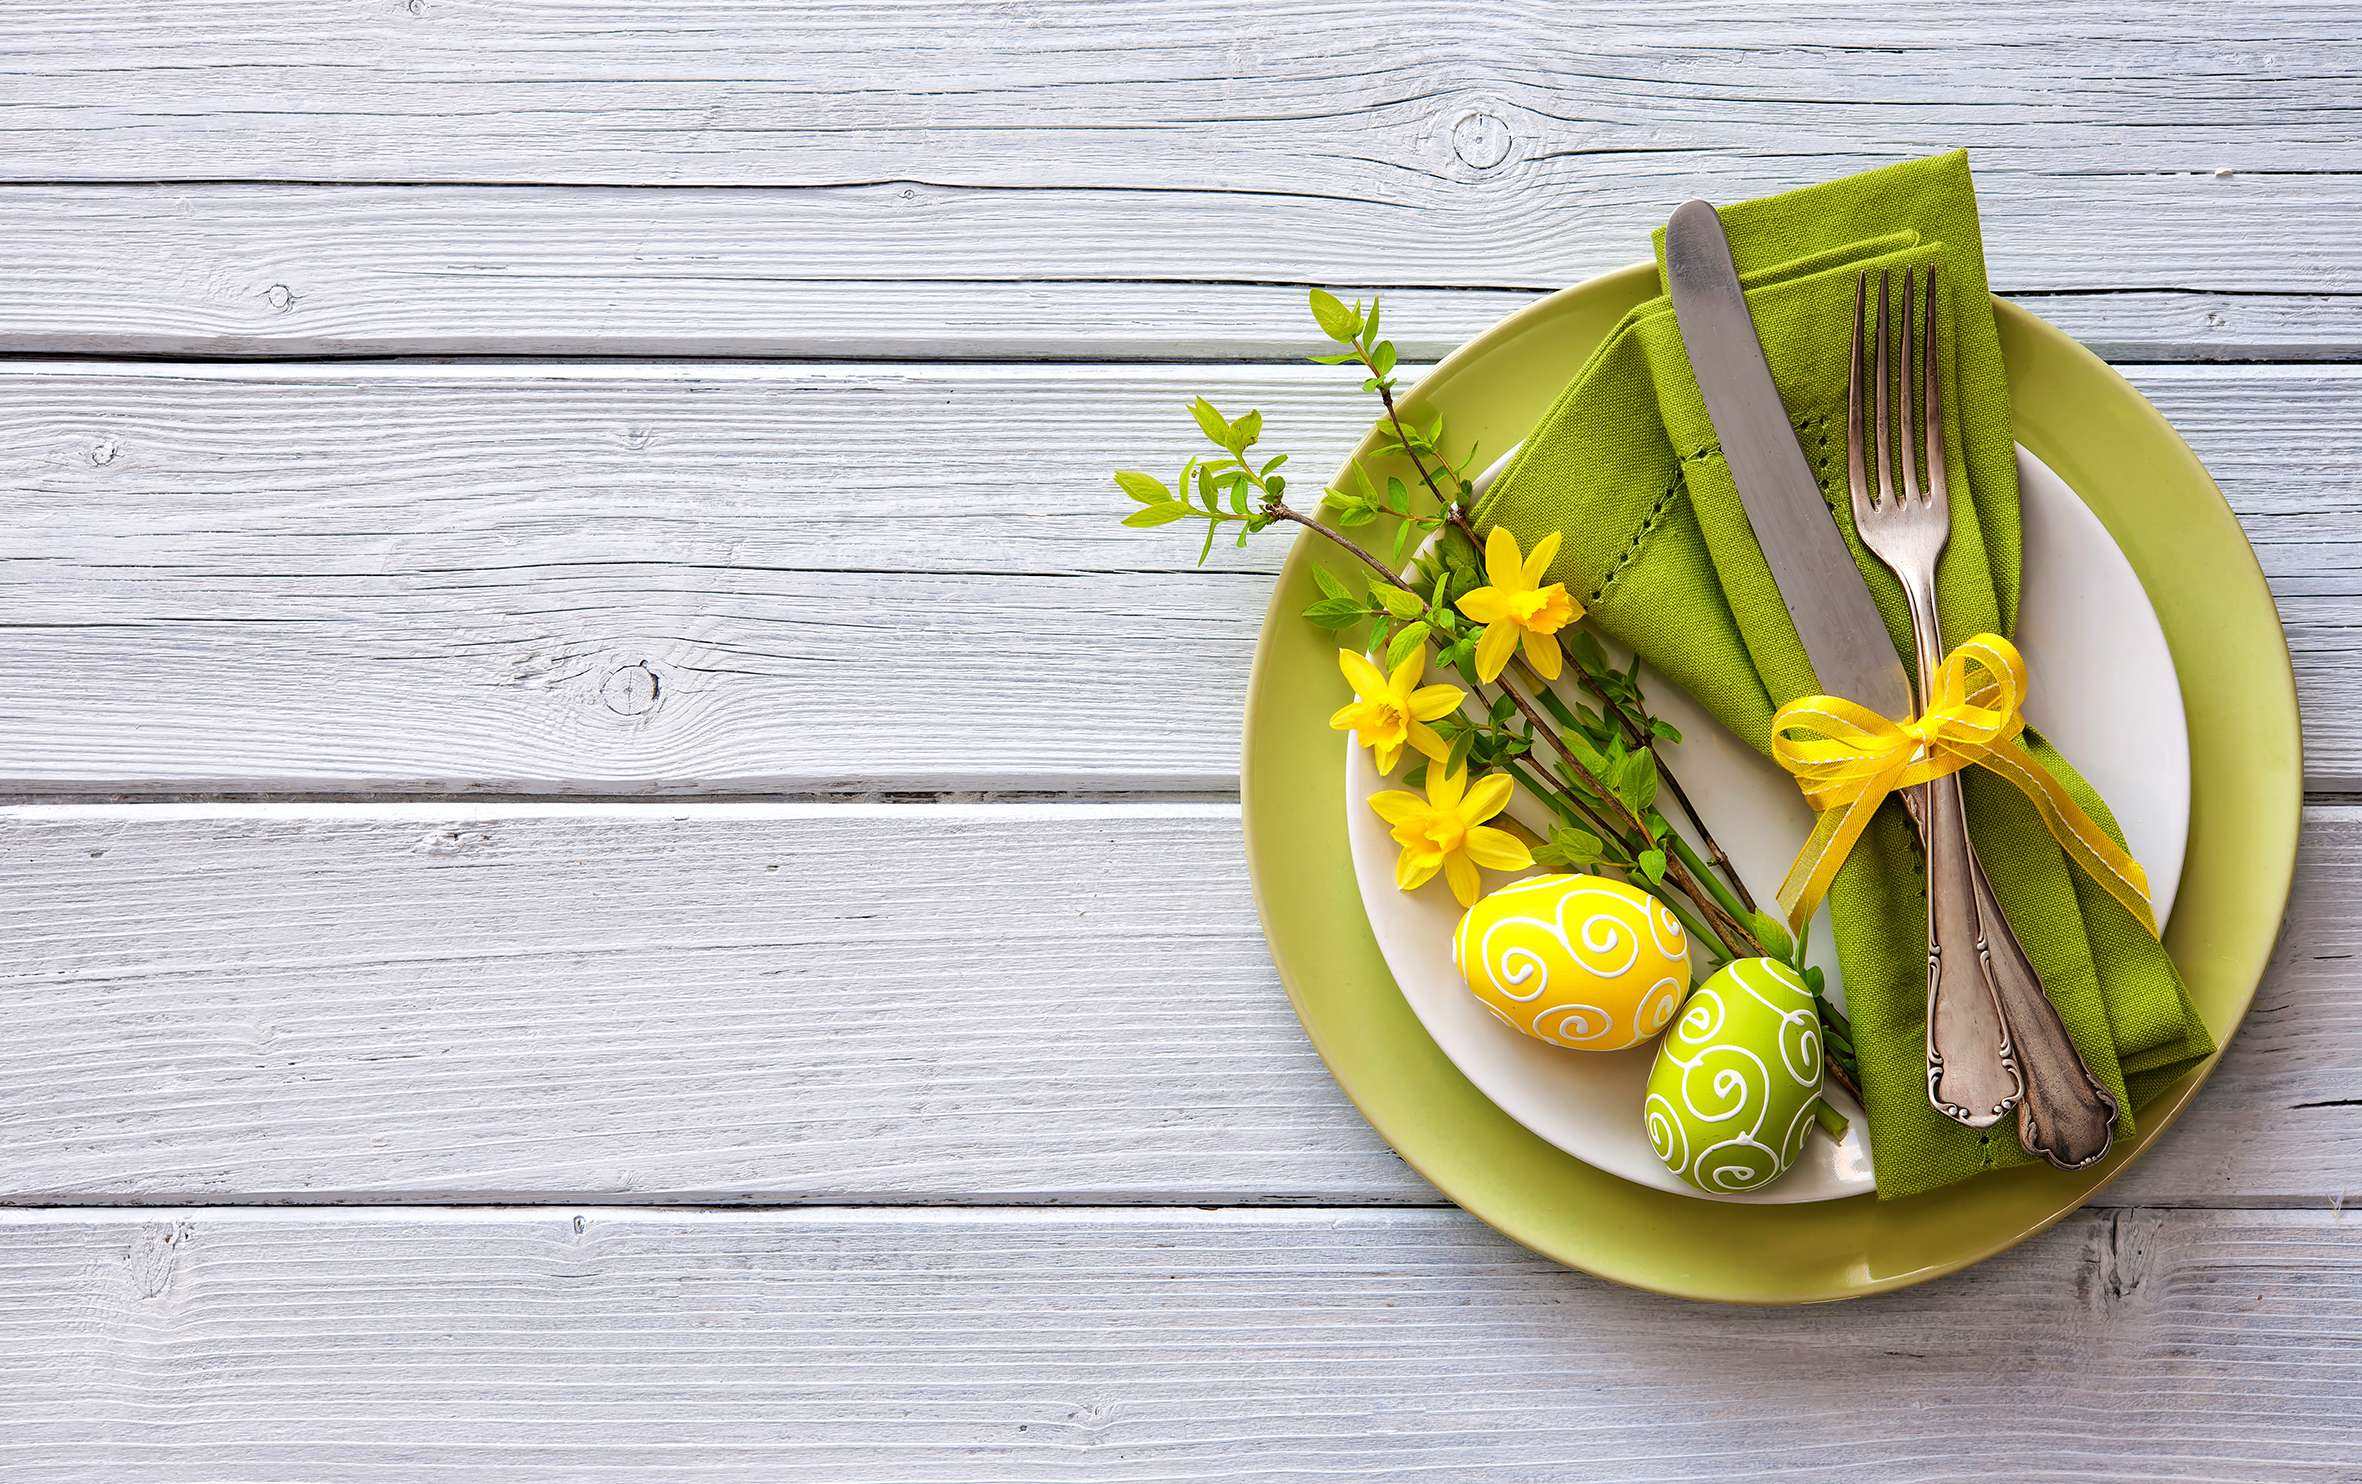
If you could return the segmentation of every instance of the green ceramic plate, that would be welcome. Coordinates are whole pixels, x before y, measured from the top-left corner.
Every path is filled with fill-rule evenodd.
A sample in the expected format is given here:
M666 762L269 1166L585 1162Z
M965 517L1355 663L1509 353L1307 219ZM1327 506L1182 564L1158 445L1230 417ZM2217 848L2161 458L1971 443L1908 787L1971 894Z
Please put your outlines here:
M1298 616L1318 596L1309 567L1347 568L1309 534L1290 553L1265 620L1250 686L1241 767L1248 859L1266 935L1295 1009L1334 1076L1379 1133L1444 1194L1516 1241L1562 1262L1638 1288L1725 1302L1797 1304L1885 1291L1947 1274L2019 1243L2076 1208L2138 1157L2181 1112L2215 1065L2207 1061L2142 1110L2139 1135L2091 1172L2012 1169L1904 1201L1850 1200L1786 1206L1711 1204L1630 1184L1562 1153L1495 1108L1438 1051L1396 988L1366 926L1345 839L1341 754L1325 719L1349 697L1335 667L1333 642ZM2014 305L1995 300L2020 442L2062 476L2106 524L2151 593L2180 674L2190 725L2193 786L2189 855L2166 940L2217 1043L2226 1044L2250 1004L2287 904L2301 812L2301 750L2293 676L2277 612L2246 537L2210 477L2171 427L2128 383L2071 339ZM1654 265L1640 265L1560 292L1488 330L1422 378L1410 405L1495 453L1520 439L1626 309L1657 295Z

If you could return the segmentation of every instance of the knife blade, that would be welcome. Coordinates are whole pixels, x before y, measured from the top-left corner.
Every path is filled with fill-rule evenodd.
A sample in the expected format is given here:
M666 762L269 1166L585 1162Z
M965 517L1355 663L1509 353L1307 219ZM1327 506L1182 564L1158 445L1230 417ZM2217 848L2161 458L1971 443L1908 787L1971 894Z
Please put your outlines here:
M1910 683L1881 615L1821 492L1770 372L1718 213L1709 202L1693 199L1671 213L1665 245L1666 274L1678 328L1739 497L1823 693L1846 697L1890 718L1915 714Z

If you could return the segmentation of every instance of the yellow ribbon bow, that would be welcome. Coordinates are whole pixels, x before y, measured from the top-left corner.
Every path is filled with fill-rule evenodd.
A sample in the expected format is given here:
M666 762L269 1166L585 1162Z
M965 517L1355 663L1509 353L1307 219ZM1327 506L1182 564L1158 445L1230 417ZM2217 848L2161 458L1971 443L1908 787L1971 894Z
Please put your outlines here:
M2066 853L2128 909L2153 936L2157 935L2144 869L2097 825L2016 740L2026 725L2020 710L2027 690L2023 661L2009 641L1988 632L1959 645L1938 669L1932 704L1917 718L1898 723L1852 701L1824 695L1801 698L1780 709L1772 722L1772 756L1793 775L1820 819L1777 895L1796 931L1810 918L1849 852L1888 793L1980 765L2006 778L2026 795Z

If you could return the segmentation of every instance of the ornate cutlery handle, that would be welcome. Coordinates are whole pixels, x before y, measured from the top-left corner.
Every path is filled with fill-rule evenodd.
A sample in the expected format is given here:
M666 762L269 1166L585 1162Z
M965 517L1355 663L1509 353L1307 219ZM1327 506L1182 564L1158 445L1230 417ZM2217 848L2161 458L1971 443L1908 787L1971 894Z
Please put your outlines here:
M1978 913L1983 925L1988 967L2015 1053L2022 1061L2025 1091L2019 1110L2020 1145L2057 1168L2071 1171L2086 1168L2104 1157L2111 1147L2118 1103L2091 1072L2000 907L1972 846L1971 861Z
M1968 1127L1980 1129L1995 1125L2020 1103L2024 1088L1999 1000L1987 970L1987 950L1976 890L1978 870L1968 838L1959 778L1953 774L1919 786L1927 868L1929 991L1927 1018L1927 1068L1930 1100L1940 1113ZM1900 573L1912 615L1923 704L1941 657L1931 573Z

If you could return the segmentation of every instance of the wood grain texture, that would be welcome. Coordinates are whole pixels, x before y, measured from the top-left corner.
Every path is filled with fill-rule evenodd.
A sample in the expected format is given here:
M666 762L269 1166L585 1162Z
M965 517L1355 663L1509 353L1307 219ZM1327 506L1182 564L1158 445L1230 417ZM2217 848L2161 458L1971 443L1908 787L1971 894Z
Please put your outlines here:
M2089 1212L1982 1266L1929 1287L1830 1307L1766 1311L1713 1307L1618 1289L1534 1257L1457 1212L627 1213L158 1213L94 1218L25 1213L0 1225L0 1451L11 1481L397 1481L1039 1480L1848 1480L2103 1483L2351 1480L2352 1394L2362 1379L2362 1226L2332 1213Z
M1309 1048L1273 973L1245 881L1234 808L1181 805L283 806L33 806L0 811L1 926L11 1033L0 1051L5 1202L473 1200L1418 1204L1438 1198L1365 1126ZM2332 1206L2362 1191L2362 1021L2346 989L2362 932L2362 809L2312 812L2287 937L2247 1026L2191 1114L2106 1199L2144 1205Z
M1348 201L1126 191L969 189L913 184L766 189L307 186L222 184L87 186L0 185L0 239L10 243L12 272L0 281L0 347L12 352L159 356L596 355L850 359L1292 359L1325 350L1303 307L1306 283L1385 293L1399 349L1432 360L1546 291L1647 257L1649 235L1689 184L1651 176L1614 201L1589 201L1528 244L1479 220L1411 231ZM2362 263L2350 237L2314 244L2300 265L2253 242L2313 239L2320 217L2349 221L2362 207L2362 180L2275 176L2097 183L2091 196L2044 203L2040 222L2001 215L1987 229L1994 283L2108 358L2133 361L2354 359L2362 356L2362 295L2338 288Z
M0 366L0 472L14 491L0 647L17 703L0 711L0 786L19 795L212 791L632 793L1232 788L1245 677L1284 537L1195 566L1196 543L1177 529L1125 531L1111 469L1175 470L1199 440L1181 405L1202 389L1230 410L1263 409L1269 449L1294 452L1300 483L1335 468L1363 427L1362 398L1324 368L579 366L151 367L27 362ZM2349 640L2360 610L2349 578L2362 537L2362 371L2345 367L2143 367L2135 377L2208 460L2249 529L2282 604L2304 699L2312 787L2362 787L2362 665Z
M16 811L0 823L0 858L14 887L0 908L12 1033L0 1056L9 1199L545 1198L576 1191L629 1200L1435 1200L1338 1094L1289 1011L1260 938L1231 806L762 806L521 810L484 816L294 804L253 809Z
M527 8L452 0L324 13L300 0L265 0L230 11L156 10L135 0L13 6L0 33L11 60L9 177L22 180L240 180L787 185L922 181L1028 190L1079 184L1159 192L1371 197L1373 214L1440 206L1463 219L1519 211L1528 242L1578 229L1580 188L1713 179L1729 195L1761 194L1804 165L1820 180L1880 159L1964 145L1990 157L1996 211L2084 182L2240 170L2355 172L2362 152L2339 107L2362 59L2341 7L2318 4L2107 3L2074 11L2018 0L1953 15L1907 8L1785 7L1776 26L1722 17L1713 7L1501 0L1438 11L1399 0L1287 4L905 3L826 9L735 3L636 5L570 0Z

